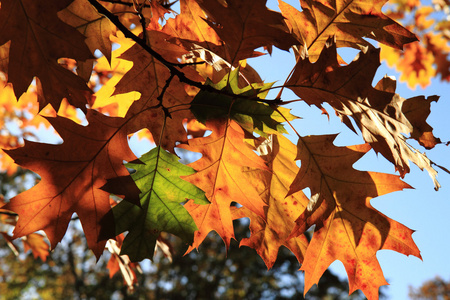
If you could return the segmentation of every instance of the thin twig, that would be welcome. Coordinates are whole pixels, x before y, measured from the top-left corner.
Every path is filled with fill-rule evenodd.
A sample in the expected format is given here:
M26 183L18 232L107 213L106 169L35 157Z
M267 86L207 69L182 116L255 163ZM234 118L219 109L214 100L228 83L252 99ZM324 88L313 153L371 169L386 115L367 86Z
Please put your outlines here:
M107 2L109 3L122 5L130 7L134 6L134 3L130 2L126 2L119 0L100 0L103 2ZM144 4L143 6L147 8L152 7L148 4Z
M285 103L280 99L261 99L257 97L251 97L242 95L238 95L222 90L218 90L208 85L190 79L180 70L177 68L183 68L187 64L179 63L173 63L168 61L160 54L154 50L139 37L134 34L125 26L121 23L118 17L113 14L96 0L88 0L90 4L96 8L99 13L104 15L123 33L125 37L130 38L156 59L169 69L169 70L173 75L178 77L180 81L187 84L208 92L225 95L233 98L234 99L244 99L260 101L261 102L272 105L281 105Z

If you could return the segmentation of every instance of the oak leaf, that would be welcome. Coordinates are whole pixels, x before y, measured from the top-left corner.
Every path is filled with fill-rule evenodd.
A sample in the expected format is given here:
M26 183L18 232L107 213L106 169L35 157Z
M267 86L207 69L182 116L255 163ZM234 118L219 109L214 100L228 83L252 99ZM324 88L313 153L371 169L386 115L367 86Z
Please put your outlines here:
M196 45L220 55L223 51L222 43L221 40L213 28L205 21L206 15L202 10L196 0L180 0L180 14L173 19L169 19L163 29L163 31L179 40L187 50L193 50L197 49ZM206 59L204 60L212 62L211 60Z
M140 207L127 201L122 201L112 208L116 224L116 234L128 231L121 248L121 255L127 254L132 262L140 261L147 258L152 260L157 240L161 232L166 232L176 235L187 243L192 243L194 232L197 228L192 218L182 204L191 198L198 204L208 203L202 191L192 184L181 179L180 176L187 176L194 173L193 169L178 162L178 157L165 151L160 146L143 155L138 161L126 164L127 167L137 170L131 176L140 190ZM121 186L124 188L123 195L127 194L126 186ZM115 184L115 179L109 184Z
M39 230L44 230L53 249L64 235L73 214L77 213L83 227L90 248L98 258L103 251L106 241L99 241L100 221L109 220L110 226L106 229L114 230L113 226L114 222L110 213L109 193L101 189L106 183L106 179L129 175L123 164L123 160L131 161L136 158L128 146L126 133L123 129L124 119L108 117L88 109L87 119L89 124L85 127L63 117L49 118L47 119L64 140L63 144L55 145L26 141L25 146L17 149L4 151L14 159L16 163L37 173L41 176L41 180L37 185L13 198L4 208L16 212L19 216L19 220L14 230L14 238L24 236Z
M71 58L82 61L93 57L85 42L85 37L74 28L63 22L58 18L57 13L68 6L73 0L36 1L30 0L6 0L2 2L0 13L0 46L10 41L8 72L8 81L12 83L17 99L25 92L35 76L39 79L38 87L39 101L39 106L41 110L49 103L58 111L60 102L63 98L67 98L72 105L85 110L90 91L83 80L70 71L58 64L57 59L62 58Z
M254 50L260 47L267 47L271 53L271 47L274 46L286 51L297 42L289 32L283 17L280 13L270 10L266 6L266 0L228 0L225 6L220 0L196 0L204 11L205 11L208 17L206 21L216 32L223 42L226 52L222 57L234 66L237 66L240 60L259 55Z
M59 18L66 23L75 28L86 37L85 43L86 43L92 54L97 49L101 51L110 64L111 60L112 45L109 36L115 33L115 27L106 17L99 14L91 4L84 0L75 0L66 8L58 13ZM77 73L87 81L89 81L94 63L94 59L84 62L78 61Z
M129 258L125 255L120 255L120 250L124 239L123 235L116 236L116 240L108 240L106 246L107 250L111 253L111 255L106 267L109 271L109 277L111 278L119 271L123 278L125 283L130 291L134 291L134 287L138 282L136 274L136 271L142 273L139 263L135 263L131 262Z
M171 74L165 65L152 56L139 45L137 43L120 56L119 58L133 62L133 66L121 79L116 86L113 96L138 90L141 94L140 98L131 105L125 117L127 119L132 119L128 126L128 133L133 133L146 127L151 133L155 142L159 145L171 152L173 152L174 147L177 142L186 142L187 136L183 123L184 119L194 117L188 108L188 104L192 101L192 96L189 96L183 87L185 85L180 82L178 78L173 78ZM163 32L152 31L149 35L151 38L151 45L155 51L159 51L166 54L172 58L172 62L178 63L176 58L182 56L186 51L185 49L167 42L166 40L168 36ZM184 71L186 75L196 79L202 79L192 70L187 67Z
M389 66L394 67L401 73L399 80L407 83L409 87L414 89L418 84L423 88L427 87L431 82L431 78L435 77L435 70L433 66L434 62L434 58L432 53L427 51L426 47L418 43L413 43L405 46L403 53L399 50L386 47L382 47L382 54L381 58L387 61Z
M305 273L305 294L312 285L318 282L323 273L333 261L339 260L343 263L349 278L350 293L360 288L369 299L378 299L378 287L387 284L376 257L376 251L383 249L390 249L406 255L413 255L420 258L420 252L411 237L413 231L399 223L387 217L373 208L370 203L372 198L411 187L394 175L380 173L360 171L353 169L352 165L372 148L367 144L344 147L337 147L333 145L334 135L299 137L297 159L301 160L301 168L292 184L288 196L309 187L312 196L308 206L296 221L296 225L291 235L295 237L315 225L314 233L304 256L304 260L301 268Z
M188 165L198 172L182 178L195 185L204 191L206 196L211 203L204 205L197 204L192 201L187 202L185 206L193 218L198 228L194 238L194 242L187 252L191 251L199 246L210 231L215 230L223 239L228 250L231 238L235 238L230 207L233 201L245 207L258 216L265 218L264 208L265 204L258 193L243 175L242 167L246 166L264 170L268 169L263 160L251 150L249 146L244 143L244 131L235 121L223 119L221 120L213 120L206 122L206 127L213 132L209 136L189 140L189 144L182 144L177 147L192 151L202 153L202 158Z
M380 153L386 158L393 163L402 176L409 172L409 160L416 164L420 169L426 169L432 178L436 189L441 187L436 178L437 172L431 167L431 163L424 153L420 152L409 145L406 140L405 134L410 134L412 138L417 138L421 135L411 134L422 130L416 126L422 126L428 115L421 116L421 121L415 120L413 114L405 113L404 104L407 100L392 92L395 88L395 82L387 77L381 80L374 89L371 84L376 71L380 64L379 59L379 50L371 49L362 52L353 62L346 66L341 66L337 60L336 45L330 40L315 63L313 63L306 57L299 59L292 75L288 82L289 88L307 103L322 108L321 104L326 102L332 106L345 124L354 130L348 116L352 117L361 131L364 140L370 143L376 152ZM415 100L429 103L436 100L436 97L431 97L429 101L422 97ZM389 91L382 88L386 85L391 86Z
M92 105L92 109L96 109L103 113L113 116L124 117L132 103L140 98L140 93L136 91L118 94L114 94L115 88L117 84L123 77L133 66L133 62L125 59L120 59L121 55L135 44L132 40L125 38L121 32L117 32L116 36L112 36L112 41L121 46L112 52L111 64L105 56L98 59L97 63L94 67L94 71L101 77L100 80L101 87L94 95L95 100Z
M205 84L213 88L218 91L204 90L200 90L191 103L191 110L197 119L203 123L207 120L224 118L229 117L237 122L244 129L250 133L255 132L262 136L279 132L282 133L287 133L282 123L287 120L291 121L296 118L286 108L280 107L276 110L272 107L265 103L257 101L263 99L272 85L271 83L253 83L242 88L238 85L240 73L240 68L238 67L223 77L221 81L215 84L208 79Z
M25 254L28 250L31 250L34 257L35 258L39 257L42 261L46 261L46 260L50 253L49 252L49 245L45 242L44 237L43 235L37 233L33 233L23 237L24 250Z
M261 157L268 163L269 171L258 169L244 168L244 172L249 181L253 184L267 206L266 215L266 219L257 216L249 210L244 207L239 208L233 215L239 218L250 217L250 228L251 236L241 240L240 246L247 246L255 249L262 258L268 268L271 268L276 260L280 246L285 246L293 252L301 265L308 244L308 240L304 235L300 235L294 238L288 238L294 227L296 218L306 207L309 200L302 191L286 197L290 186L297 174L299 169L295 163L297 147L285 137L281 135L271 135L269 139L264 139L257 149L267 146L268 150L260 150L259 153L266 153Z
M280 0L280 6L283 16L287 18L289 26L297 40L307 49L311 61L316 61L322 49L330 36L336 36L337 47L351 47L359 50L363 46L373 46L363 38L367 37L387 45L398 49L402 49L403 45L417 40L416 36L381 12L382 7L387 0L377 1L353 0L300 0L302 11L300 11Z

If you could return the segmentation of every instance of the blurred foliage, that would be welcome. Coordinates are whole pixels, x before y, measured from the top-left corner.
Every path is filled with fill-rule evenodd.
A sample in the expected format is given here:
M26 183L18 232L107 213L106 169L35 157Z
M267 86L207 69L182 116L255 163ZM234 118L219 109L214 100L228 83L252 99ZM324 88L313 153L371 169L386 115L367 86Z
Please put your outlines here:
M409 287L409 297L413 300L450 300L450 281L446 281L437 275L434 279L425 282L418 288Z

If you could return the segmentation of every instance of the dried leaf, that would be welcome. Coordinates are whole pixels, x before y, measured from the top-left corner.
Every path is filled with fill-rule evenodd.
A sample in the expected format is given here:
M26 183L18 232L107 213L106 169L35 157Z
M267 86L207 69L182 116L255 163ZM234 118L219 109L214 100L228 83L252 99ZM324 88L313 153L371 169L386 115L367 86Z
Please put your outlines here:
M351 126L347 116L352 116L360 130L365 141L370 143L376 152L380 153L386 158L393 163L402 176L409 172L409 160L416 164L420 169L426 169L432 178L437 190L440 186L436 179L437 172L431 167L431 163L424 153L420 152L409 145L406 140L405 134L410 134L413 138L418 138L417 134L411 133L422 131L417 126L422 126L427 117L425 114L421 116L421 120L415 120L413 114L405 113L403 105L406 100L388 90L384 91L382 86L395 86L395 82L386 83L393 80L386 77L374 89L370 84L379 65L379 50L371 49L360 53L359 57L347 66L342 66L337 62L336 45L331 42L325 47L316 63L311 63L307 57L299 60L291 77L288 82L289 88L306 102L321 107L322 102L326 102L332 106L346 125ZM436 101L436 97L432 97L428 100L421 96L424 101ZM410 103L415 101L410 99Z

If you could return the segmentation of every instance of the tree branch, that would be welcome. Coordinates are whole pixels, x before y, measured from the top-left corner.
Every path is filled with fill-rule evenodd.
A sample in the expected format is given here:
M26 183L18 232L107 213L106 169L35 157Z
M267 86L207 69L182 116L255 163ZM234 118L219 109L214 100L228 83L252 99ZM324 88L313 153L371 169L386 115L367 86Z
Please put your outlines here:
M186 75L180 70L177 68L182 68L189 64L173 63L168 61L160 54L154 50L139 37L133 33L124 25L120 21L118 17L113 14L96 0L88 0L90 4L96 8L99 13L105 15L124 35L126 37L131 39L139 45L157 60L167 67L173 76L178 77L180 81L208 92L220 94L235 98L254 100L273 105L281 105L285 103L279 98L270 100L268 99L261 99L257 97L251 97L240 95L238 95L221 90L220 91L208 85L204 85L203 83L195 81L186 77Z

